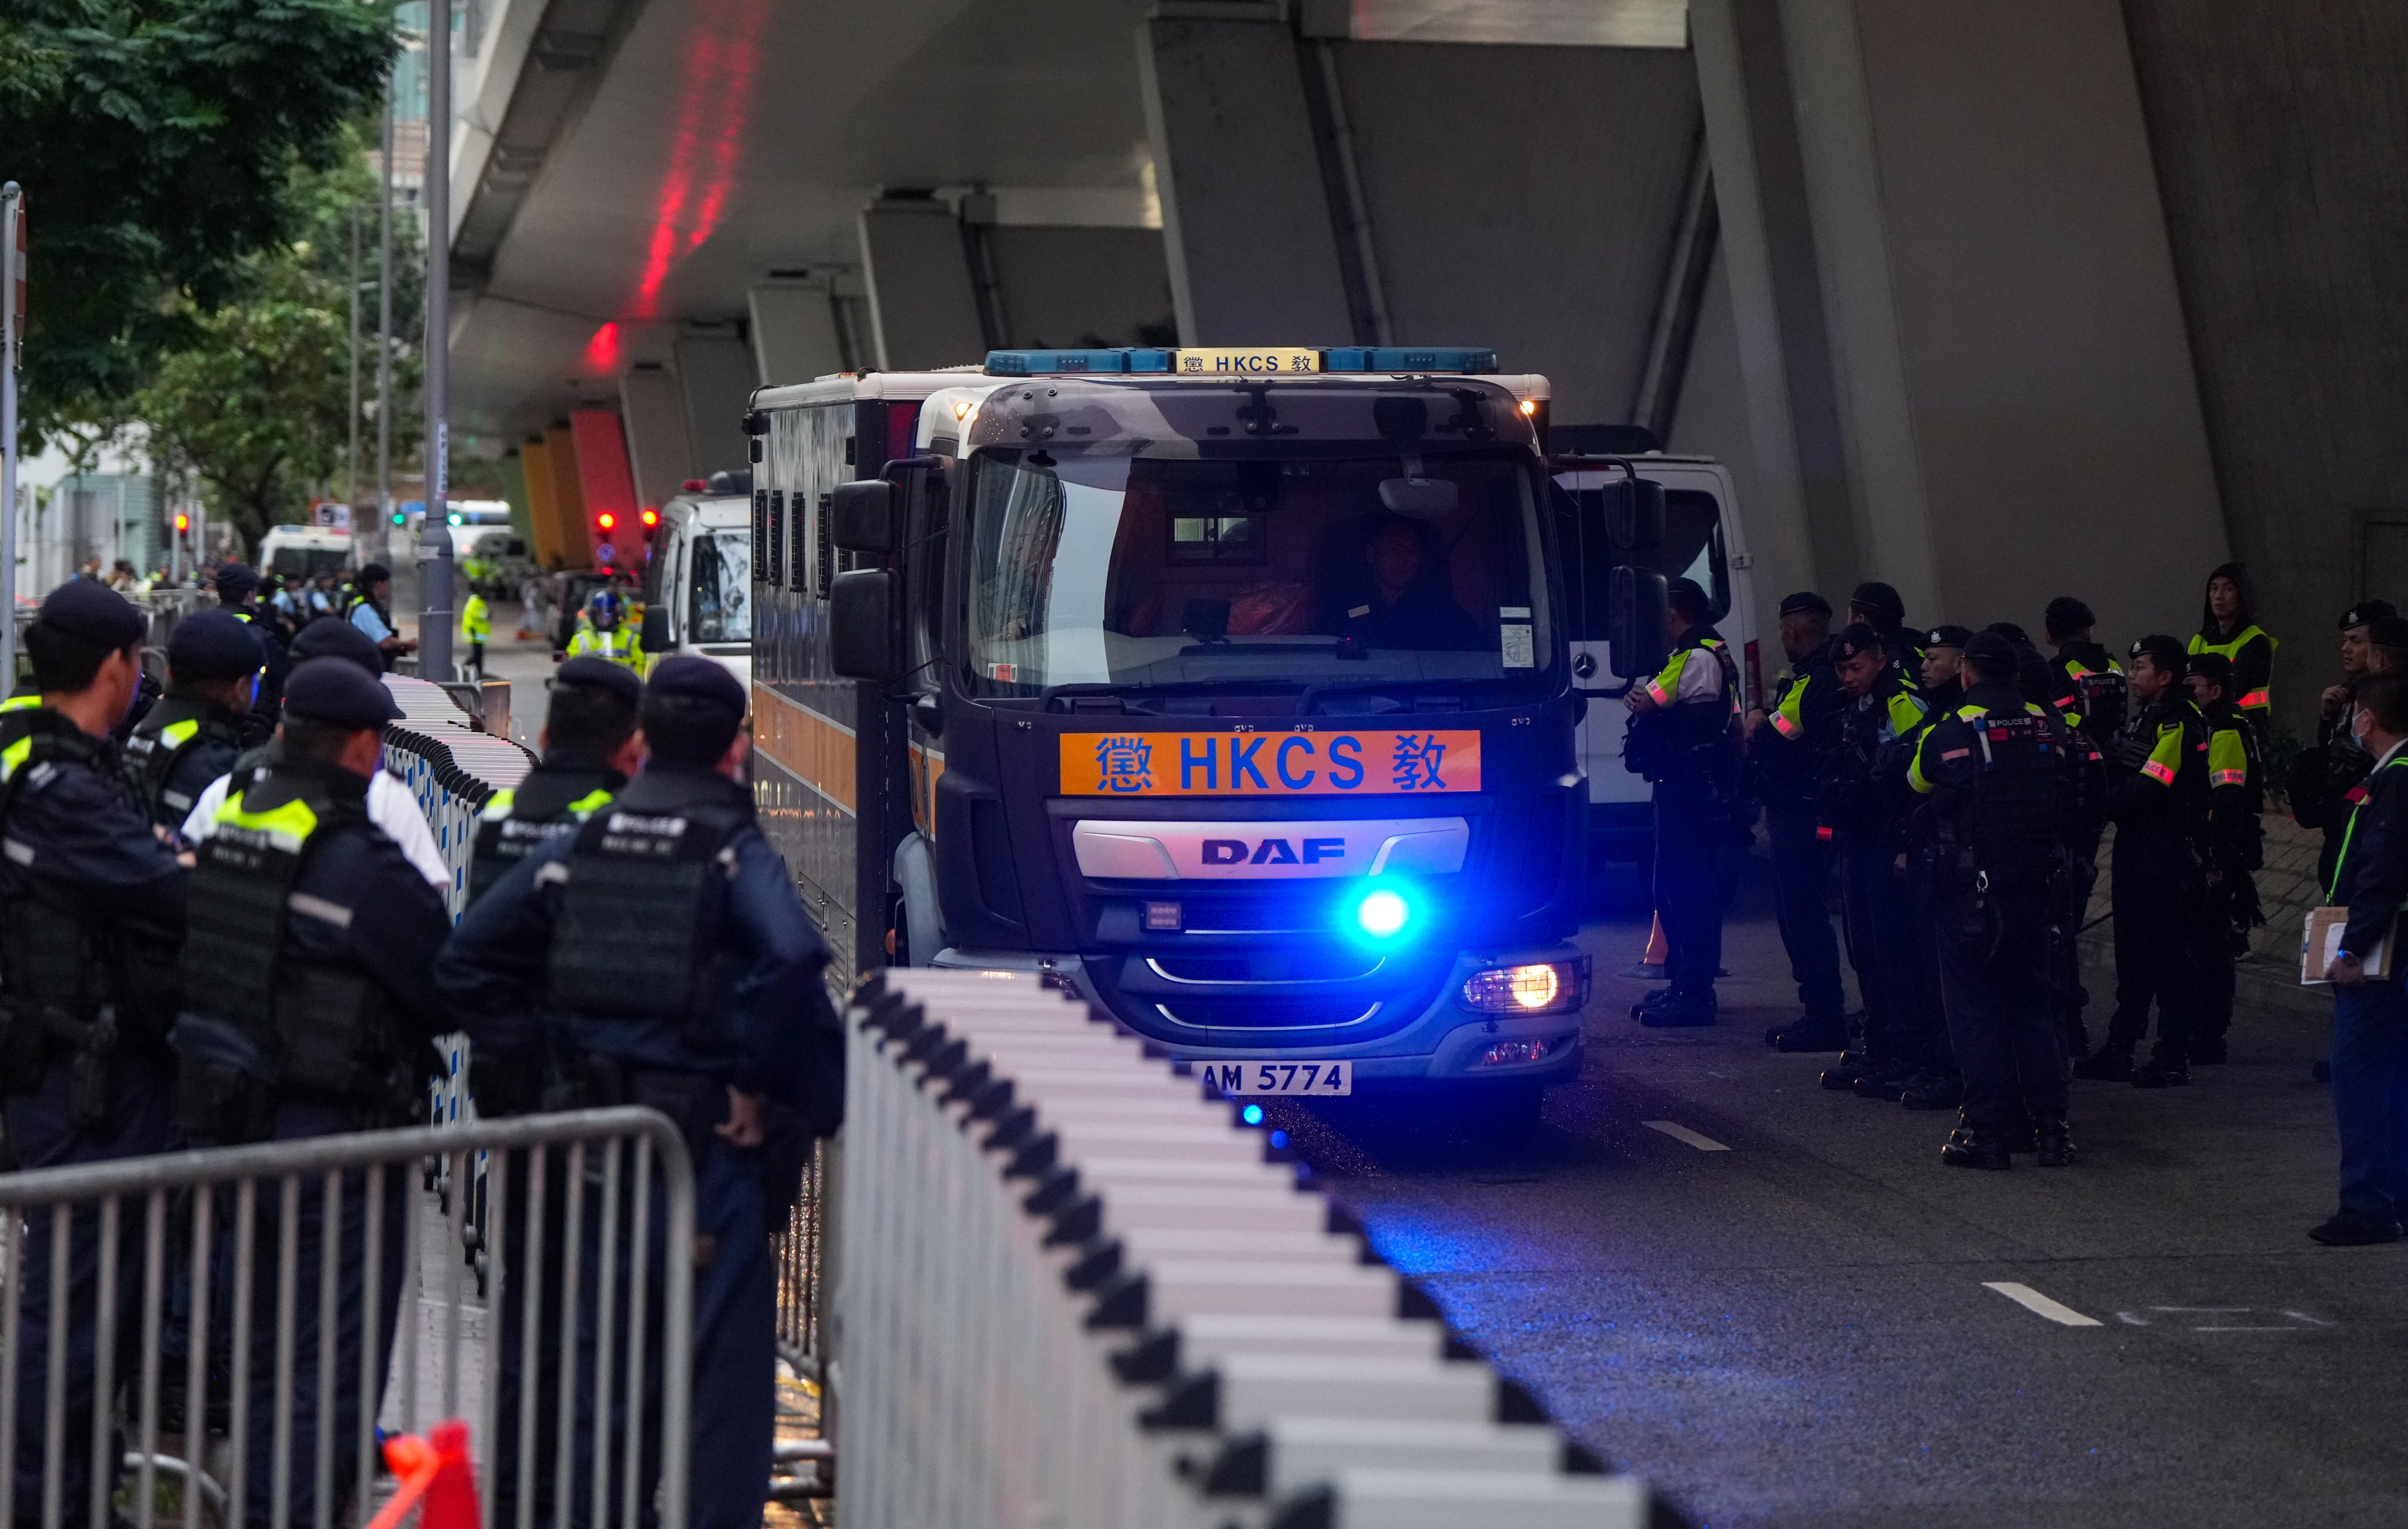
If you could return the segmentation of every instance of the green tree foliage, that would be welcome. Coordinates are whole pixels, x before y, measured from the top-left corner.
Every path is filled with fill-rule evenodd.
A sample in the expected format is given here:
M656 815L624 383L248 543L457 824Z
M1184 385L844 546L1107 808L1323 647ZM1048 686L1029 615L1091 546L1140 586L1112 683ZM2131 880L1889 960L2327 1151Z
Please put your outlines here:
M238 262L216 309L182 311L185 341L161 353L123 412L145 431L148 453L164 472L196 477L212 511L253 542L270 524L296 521L314 493L346 493L351 339L348 294L351 219L359 211L364 280L374 280L375 180L355 150L324 172L296 172L283 189L289 221L303 236ZM396 220L395 331L414 333L422 301L422 260L413 219ZM415 399L423 369L415 348L396 348L394 391L404 403L394 423L397 459L410 453L422 426ZM368 286L362 302L363 475L372 472L375 292ZM366 148L366 131L347 128L353 150Z
M288 193L296 172L332 168L352 140L345 125L364 117L378 98L395 46L389 7L352 0L6 0L0 7L0 173L23 184L33 220L23 423L32 441L63 426L115 421L165 351L194 343L228 301L260 291L259 254L290 244L303 212ZM295 314L286 325L257 338L300 344Z

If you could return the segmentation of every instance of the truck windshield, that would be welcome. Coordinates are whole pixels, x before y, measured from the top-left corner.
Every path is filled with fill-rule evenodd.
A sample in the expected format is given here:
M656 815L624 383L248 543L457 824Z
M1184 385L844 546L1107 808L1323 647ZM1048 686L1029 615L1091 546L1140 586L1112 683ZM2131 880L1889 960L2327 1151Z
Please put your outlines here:
M749 528L697 535L693 541L691 592L691 640L697 643L747 642L751 637L751 545Z
M1366 448L1362 454L1273 460L1169 458L1007 450L980 456L970 498L968 658L973 693L1032 696L1060 684L1231 688L1535 679L1552 649L1529 459L1511 452L1401 456L1392 448Z

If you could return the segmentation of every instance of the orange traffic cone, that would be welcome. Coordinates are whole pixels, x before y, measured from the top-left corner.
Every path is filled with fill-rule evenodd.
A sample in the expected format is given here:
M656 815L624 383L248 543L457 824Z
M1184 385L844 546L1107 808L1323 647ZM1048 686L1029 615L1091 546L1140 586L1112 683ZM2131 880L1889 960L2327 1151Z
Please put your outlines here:
M1661 967L1666 963L1668 948L1659 915L1653 922L1650 935L1642 959L1643 965Z
M437 1424L426 1440L402 1434L385 1441L386 1464L402 1481L399 1490L369 1523L366 1529L396 1529L412 1507L424 1503L419 1529L481 1529L473 1465L467 1449L468 1432L465 1422L452 1420Z

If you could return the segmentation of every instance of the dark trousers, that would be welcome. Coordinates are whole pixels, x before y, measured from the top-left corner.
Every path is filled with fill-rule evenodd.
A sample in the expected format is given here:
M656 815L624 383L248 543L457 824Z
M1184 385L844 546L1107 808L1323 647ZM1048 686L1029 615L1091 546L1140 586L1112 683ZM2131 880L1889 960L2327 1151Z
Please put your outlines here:
M2067 1059L2047 1001L2044 959L2049 906L2047 891L2035 886L1990 893L1985 907L1977 908L1968 894L1938 898L1934 915L1948 1029L1965 1085L1965 1119L1972 1126L1998 1129L2029 1116L2062 1113L2067 1106Z
M611 1252L615 1272L612 1308L602 1311L598 1279L604 1253L599 1152L588 1150L579 1240L578 1314L573 1354L563 1352L559 1262L548 1253L540 1271L524 1264L524 1173L512 1181L505 1249L516 1294L506 1296L502 1314L494 1500L486 1506L490 1522L516 1525L522 1470L534 1471L532 1524L592 1525L596 1476L592 1444L599 1428L608 1439L601 1480L606 1514L617 1520L632 1467L639 1524L657 1522L652 1507L660 1468L661 1329L666 1205L655 1183L641 1265L647 1313L639 1335L646 1368L632 1422L628 1403L631 1263L635 1261L631 1173L622 1160L622 1198ZM754 1529L771 1469L775 1395L775 1271L769 1250L758 1151L737 1150L712 1136L695 1153L696 1236L688 1498L692 1529ZM523 1296L528 1272L540 1274L545 1326L538 1332L537 1418L532 1450L520 1450L518 1417L526 1384ZM556 1511L559 1386L572 1386L567 1505ZM560 1148L548 1168L545 1243L558 1249L566 1230ZM599 1395L601 1344L606 1330L612 1339L609 1394Z
M2090 1049L2085 1015L2088 995L2082 979L2079 936L2087 919L2089 900L2096 879L2096 843L2086 852L2078 850L2051 893L2047 953L2050 1004L2068 1056L2082 1055Z
M1926 1039L1915 1013L1917 980L1912 966L1917 956L1904 879L1896 866L1896 851L1885 833L1869 831L1842 834L1841 862L1846 947L1865 1006L1865 1051L1874 1061L1925 1063Z
M1844 1011L1838 941L1833 929L1828 896L1833 846L1821 837L1815 813L1773 808L1767 811L1777 922L1803 1009L1807 1017L1838 1019Z
M1711 997L1720 965L1723 912L1720 865L1727 838L1726 817L1708 795L1658 783L1654 793L1656 844L1654 879L1656 908L1662 923L1667 946L1666 974L1673 991L1685 995Z
M85 1522L92 1484L92 1431L95 1403L113 1408L119 1388L140 1374L145 1232L141 1199L134 1196L121 1206L113 1300L113 1373L103 1379L97 1367L99 1218L97 1207L78 1208L69 1220L60 1514L62 1524ZM48 1065L38 1089L6 1100L7 1135L20 1170L93 1163L165 1151L174 1145L173 1077L164 1065L127 1061L117 1067L111 1124L96 1131L76 1127L69 1109L70 1060L63 1057ZM26 1216L18 1369L13 1522L38 1523L42 1521L47 1395L52 1317L53 1216L46 1207ZM113 1494L119 1479L123 1441L112 1438L105 1461L107 1489Z
M2131 1051L2147 1034L2153 1002L2157 1014L2158 1036L2153 1054L2161 1060L2187 1063L2190 1041L2199 1025L2201 1004L2197 950L2203 887L2184 849L2176 846L2172 853L2151 852L2156 847L2118 841L2111 873L2116 965L2116 1007L2110 1023L2109 1044Z
M1958 1071L1950 1027L1946 1021L1941 959L1941 936L1928 865L1919 859L1911 859L1906 873L1906 893L1902 905L1907 943L1904 952L1910 1020L1917 1049L1912 1060L1937 1072L1950 1075Z
M2399 981L2378 981L2353 989L2336 988L2330 1065L2333 1104L2340 1142L2340 1205L2344 1211L2374 1220L2394 1220L2408 1214L2408 993Z
M2234 915L2241 889L2229 881L2205 886L2200 900L2200 912L2195 927L2194 975L2199 1007L2195 1034L2198 1038L2222 1038L2229 1031L2233 1017L2237 990L2233 936Z
M322 1482L319 1469L320 1430L328 1428L331 1447L324 1486L338 1522L355 1484L361 1410L361 1368L364 1357L371 1371L373 1406L380 1406L389 1371L404 1273L406 1219L420 1203L408 1169L393 1166L340 1174L338 1201L330 1218L323 1173L301 1176L294 1217L286 1219L280 1182L264 1179L256 1191L244 1473L244 1522L251 1529L314 1522ZM356 1129L349 1109L287 1102L277 1110L274 1136L279 1140L303 1139ZM294 1327L289 1408L280 1398L277 1367L280 1275L288 1241L292 1250ZM371 1313L366 1296L368 1172L383 1179L379 1228L377 1303ZM224 1230L221 1310L232 1312L233 1194L222 1191L215 1222ZM323 1318L322 1268L331 1242L337 1271L332 1321ZM279 1433L283 1433L285 1511L275 1515ZM321 1392L321 1363L332 1340L332 1393ZM212 1324L222 1335L232 1331L221 1316Z

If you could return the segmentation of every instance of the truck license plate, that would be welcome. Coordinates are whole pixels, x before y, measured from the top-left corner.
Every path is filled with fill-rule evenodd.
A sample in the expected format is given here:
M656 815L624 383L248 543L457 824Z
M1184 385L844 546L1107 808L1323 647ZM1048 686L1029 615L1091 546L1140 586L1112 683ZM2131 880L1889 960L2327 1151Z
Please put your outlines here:
M1329 1097L1352 1095L1352 1063L1341 1061L1298 1061L1269 1063L1208 1063L1200 1065L1205 1080L1227 1095L1305 1095Z

